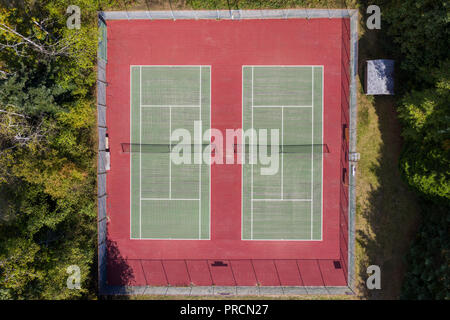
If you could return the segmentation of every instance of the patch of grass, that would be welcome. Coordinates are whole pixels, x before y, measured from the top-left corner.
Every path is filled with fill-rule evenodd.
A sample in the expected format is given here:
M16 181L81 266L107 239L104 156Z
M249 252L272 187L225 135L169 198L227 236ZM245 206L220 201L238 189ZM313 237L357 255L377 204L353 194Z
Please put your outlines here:
M357 187L356 255L356 279L358 293L361 298L376 299L395 299L399 298L402 283L405 270L404 258L409 249L413 234L417 227L419 219L419 207L415 196L407 187L401 178L399 167L399 158L402 148L402 140L400 134L400 126L397 116L394 97L388 96L366 96L361 88L364 77L365 61L371 59L385 57L383 50L383 34L379 31L366 30L360 37L359 48L359 63L360 81L358 99L357 148L361 155L361 159L357 167ZM381 269L381 290L367 290L365 283L368 276L365 269L370 265L378 265Z
M203 9L208 10L222 10L255 9L274 9L297 8L357 8L357 1L353 0L343 1L345 0L169 0L139 0L133 1L129 0L124 2L124 5L122 9L133 10L199 10ZM115 7L115 11L120 9Z

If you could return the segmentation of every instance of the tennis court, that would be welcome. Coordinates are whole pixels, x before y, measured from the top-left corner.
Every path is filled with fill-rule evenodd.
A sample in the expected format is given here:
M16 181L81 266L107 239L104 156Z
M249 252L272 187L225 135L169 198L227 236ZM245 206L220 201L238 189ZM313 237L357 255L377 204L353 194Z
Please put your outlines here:
M231 294L286 293L294 287L297 293L328 293L337 288L346 293L352 277L353 262L354 184L351 157L355 149L356 72L358 11L339 10L293 9L292 10L174 11L103 12L104 36L101 44L98 80L99 170L99 281L109 293L117 287L154 294L217 291Z
M172 149L171 133L179 128L188 130L193 138L197 134L194 130L194 121L201 121L202 131L210 126L210 66L130 66L131 90L131 130L130 134L131 152L130 162L131 174L130 190L131 204L131 239L210 239L210 173L209 166L202 163L198 164L192 159L191 164L174 165L171 159L172 152L166 152ZM193 152L191 157L198 156L199 152Z
M251 128L260 129L277 129L280 133L280 169L275 175L261 175L261 163L252 164L247 158L242 167L242 191L242 236L244 240L322 240L322 175L323 143L322 139L323 99L323 66L243 66L243 130ZM245 153L249 159L251 153Z

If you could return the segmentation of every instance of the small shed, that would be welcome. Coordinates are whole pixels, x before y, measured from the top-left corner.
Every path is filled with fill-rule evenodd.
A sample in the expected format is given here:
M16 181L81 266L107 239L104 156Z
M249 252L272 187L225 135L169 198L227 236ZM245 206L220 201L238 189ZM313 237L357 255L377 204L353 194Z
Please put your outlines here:
M367 60L366 79L366 95L394 95L394 60L379 59L377 60Z

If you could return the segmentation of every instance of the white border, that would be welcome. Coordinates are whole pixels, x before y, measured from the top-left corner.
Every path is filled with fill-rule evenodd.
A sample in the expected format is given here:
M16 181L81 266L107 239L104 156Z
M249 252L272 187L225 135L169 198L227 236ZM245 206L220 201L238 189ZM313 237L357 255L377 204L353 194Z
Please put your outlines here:
M307 239L253 239L252 234L250 239L243 239L244 231L244 211L243 207L244 201L244 192L243 188L244 182L244 164L241 164L241 241L316 241L323 241L323 229L324 225L323 220L323 186L324 182L323 175L323 152L322 155L322 172L321 181L322 179L321 188L321 235L320 239L311 239L312 237L313 233L311 232L311 238ZM322 68L322 126L322 144L323 142L323 135L324 125L323 121L324 113L324 74L325 76L324 65L242 65L241 68L242 78L242 82L241 86L242 90L241 105L242 105L241 128L244 129L244 68L265 67L311 67L312 73L313 74L316 67ZM312 77L312 99L311 106L293 106L296 107L307 107L312 108L312 116L314 113L314 82ZM311 201L311 207L313 204L312 199L289 199L289 201ZM273 199L256 199L264 201L265 200L270 201ZM313 218L311 221L311 230L313 227ZM313 181L310 182L313 189ZM253 199L251 197L251 204L253 203ZM276 201L286 201L281 199L280 199ZM312 210L310 215L313 215ZM253 104L252 109L253 111Z
M311 103L312 107L311 112L311 118L312 122L311 127L311 134L312 132L311 141L312 144L311 149L311 196L310 194L311 199L310 218L311 218L310 225L310 236L312 241L313 239L314 216L314 160L314 67L311 67L311 78L312 84L311 82L312 87L311 89L312 95L311 97L312 99ZM322 89L322 93L323 95L323 91ZM323 185L323 181L322 179L322 183Z
M105 20L146 20L150 21L157 20L190 20L194 19L219 20L249 20L262 19L283 20L295 18L306 19L324 18L335 19L349 18L354 15L357 9L322 9L302 8L300 9L267 9L231 10L222 9L210 10L172 10L150 11L101 11L100 14Z
M141 232L139 238L133 238L131 229L132 225L132 200L131 202L132 186L131 182L132 172L131 162L132 157L130 153L130 236L129 240L185 240L200 241L211 240L211 169L211 165L209 165L209 233L209 238L147 238L141 237ZM210 86L209 95L209 116L210 120L209 127L211 130L211 107L212 103L211 99L212 67L211 65L130 65L130 139L131 141L132 123L132 94L131 71L133 67L140 67L140 78L142 75L142 67L187 67L185 68L192 67L199 68L201 76L202 67L209 68L209 82ZM200 199L184 199L162 198L139 198L140 202L148 200L161 200L165 201L168 200L175 201L179 200L194 201L192 200L199 201L199 209L200 211L202 198L200 193ZM140 110L144 107L165 107L162 105L142 105L140 100ZM185 107L195 107L199 109L202 113L201 100L200 98L200 107L188 105ZM141 220L139 224L140 232L142 227L142 226ZM201 81L200 84L200 94L202 98L201 85ZM202 190L201 182L200 183L199 189ZM201 234L201 228L199 228L199 234ZM202 169L200 169L200 176L202 173ZM200 75L200 81L202 80ZM142 80L140 84L142 86ZM202 128L203 130L203 123Z
M324 230L323 231L324 226L323 219L324 219L323 212L323 200L324 196L323 189L324 182L323 184L324 178L323 172L324 164L324 156L322 152L322 160L321 177L322 181L321 192L321 240L323 240ZM325 111L324 102L324 83L325 73L323 65L322 68L322 145L324 141L324 115Z
M129 215L130 229L130 239L132 239L132 196L131 198L132 192L132 153L130 153L130 188L129 192L130 196L130 211ZM132 68L131 64L129 68L130 80L130 111L129 109L130 115L130 144L131 142L132 132L132 128L131 124L132 120L132 73Z
M142 66L140 66L139 69L140 81L139 79L140 84L139 89L139 123L140 127L139 128L140 132L139 137L140 148L139 161L139 194L139 238L142 238L142 148L142 110L141 106L142 102Z
M350 90L349 97L350 131L350 152L356 152L356 130L357 126L356 122L357 104L356 78L357 68L358 38L358 24L359 14L357 9L345 8L347 9L292 9L270 10L258 10L261 12L258 19L307 18L311 19L316 18L350 18L350 75L349 86ZM309 288L336 288L349 289L346 294L350 293L354 294L354 274L355 226L355 189L356 179L354 176L350 176L351 183L349 188L348 223L348 259L347 286L313 286ZM105 251L104 246L99 245L98 249L99 253L99 290L101 294L121 294L125 292L134 292L134 287L119 287L119 292L114 288L107 285L104 281L105 259L101 257L100 253ZM132 14L138 12L115 12L100 12L99 14L106 20L113 20L120 19L133 20L137 18ZM235 13L239 13L240 18L256 19L255 17L251 17L240 16L251 10L217 10L220 19L233 19ZM207 11L190 11L185 13L189 14L188 19L207 19L214 20L207 15ZM157 13L162 13L162 17L153 17L149 14L154 11L146 11L146 16L153 20L166 19L168 15L166 11ZM104 244L105 238L99 240ZM324 96L322 96L322 107L323 105ZM172 11L170 18L174 17ZM300 288L308 288L301 285ZM181 11L174 11L178 14ZM322 120L324 116L322 112Z

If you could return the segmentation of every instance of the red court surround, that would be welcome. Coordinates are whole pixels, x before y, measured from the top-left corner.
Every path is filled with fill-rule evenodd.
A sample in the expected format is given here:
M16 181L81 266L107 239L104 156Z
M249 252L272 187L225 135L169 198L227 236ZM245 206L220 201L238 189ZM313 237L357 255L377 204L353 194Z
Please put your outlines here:
M343 158L347 144L343 144L342 123L348 123L348 99L342 96L348 93L348 62L347 53L350 40L346 31L349 27L349 19L326 19L232 20L154 20L111 20L107 22L108 46L107 83L107 123L111 156L111 169L107 174L108 250L108 283L112 285L257 285L347 286L347 204L342 204L342 192L348 200L348 189L342 185L342 168L347 166ZM211 169L211 240L130 240L130 154L122 152L121 145L130 141L130 65L211 65L211 115L212 127L222 130L240 128L242 121L242 65L324 65L324 141L331 152L324 154L323 219L323 241L241 241L241 165L213 165ZM217 260L223 261L224 266L211 266Z

